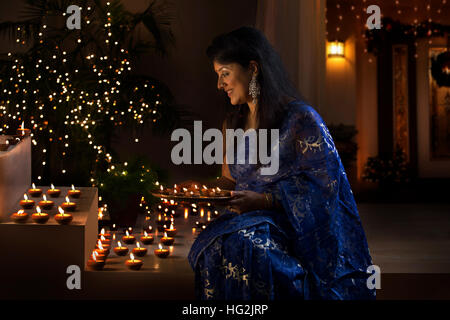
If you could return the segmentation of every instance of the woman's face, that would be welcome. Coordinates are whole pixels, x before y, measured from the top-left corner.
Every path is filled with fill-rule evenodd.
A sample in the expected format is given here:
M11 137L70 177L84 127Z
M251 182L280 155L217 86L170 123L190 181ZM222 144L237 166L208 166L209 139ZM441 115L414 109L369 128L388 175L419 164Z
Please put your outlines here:
M249 83L252 76L252 72L243 68L240 64L236 63L222 64L214 60L214 69L218 76L218 81L217 85L219 90L224 90L227 94L230 99L231 105L237 105L244 104L248 102L253 101L249 95Z

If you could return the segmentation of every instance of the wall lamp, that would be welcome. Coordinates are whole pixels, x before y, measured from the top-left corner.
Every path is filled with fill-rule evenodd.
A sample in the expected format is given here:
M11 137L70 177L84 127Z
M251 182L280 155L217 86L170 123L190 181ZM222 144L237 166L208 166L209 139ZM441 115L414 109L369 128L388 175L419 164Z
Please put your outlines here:
M341 58L345 57L345 53L344 48L345 50L344 41L338 40L334 40L336 41L332 41L328 42L327 49L329 58L335 57L339 57Z

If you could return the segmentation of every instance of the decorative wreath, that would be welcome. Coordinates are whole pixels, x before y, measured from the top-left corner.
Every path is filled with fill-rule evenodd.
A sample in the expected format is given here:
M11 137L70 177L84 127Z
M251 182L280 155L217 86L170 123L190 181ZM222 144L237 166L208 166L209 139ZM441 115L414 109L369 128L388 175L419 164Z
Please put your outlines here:
M450 51L446 51L433 58L432 57L432 61L431 70L432 76L436 81L437 85L440 87L444 86L446 87L450 87Z

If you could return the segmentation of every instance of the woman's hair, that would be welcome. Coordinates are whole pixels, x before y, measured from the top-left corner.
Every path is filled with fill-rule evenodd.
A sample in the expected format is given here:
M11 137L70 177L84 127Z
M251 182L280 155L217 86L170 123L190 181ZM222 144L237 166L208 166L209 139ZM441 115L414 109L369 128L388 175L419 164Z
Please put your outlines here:
M287 100L294 98L298 99L301 97L290 81L279 56L261 31L251 27L242 27L231 32L217 36L208 48L206 52L208 56L212 61L216 61L223 64L228 63L237 63L247 70L252 60L256 61L258 65L258 71L257 80L260 86L260 95L258 99L258 111L257 115L259 122L258 128L279 128L287 110ZM243 104L233 111L228 114L226 121L226 127L235 129L244 127L248 116L249 108L247 104Z

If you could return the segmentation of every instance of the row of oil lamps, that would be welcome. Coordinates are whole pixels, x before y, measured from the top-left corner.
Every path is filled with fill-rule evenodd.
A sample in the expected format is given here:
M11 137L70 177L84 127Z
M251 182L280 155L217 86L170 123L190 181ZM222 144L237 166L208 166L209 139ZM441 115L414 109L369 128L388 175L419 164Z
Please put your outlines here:
M136 240L136 237L130 234L129 230L125 230L125 234L122 238L123 243L127 245L137 245L132 250L130 254L130 259L125 260L125 265L131 270L140 270L143 264L143 260L139 259L135 257L144 257L147 253L147 248L140 245L141 242L144 245L152 245L155 238L144 230L143 234L140 237L140 242ZM107 233L103 227L100 233L97 241L95 250L91 254L87 264L90 269L97 270L103 270L108 256L110 252L111 241L115 239L115 234ZM154 250L154 254L159 258L166 258L170 255L170 250L162 247L162 245L168 246L172 246L175 241L174 237L178 231L171 225L171 229L167 228L163 237L160 238L160 242L157 249ZM117 245L113 250L117 256L124 256L128 254L129 248L121 243L120 241L117 241Z
M37 188L33 182L32 188L28 189L28 194L32 197L36 198L42 195L42 199L37 205L35 200L29 198L26 192L24 195L24 199L20 200L19 204L22 208L22 209L12 214L11 217L12 221L16 223L26 223L30 215L24 210L33 209L36 205L36 212L31 215L33 222L41 224L46 224L50 217L48 213L42 212L42 210L50 210L54 207L55 202L51 200L48 200L46 194L52 198L56 198L60 197L61 189L56 188L52 185L43 196L43 191L41 188ZM73 218L72 214L66 212L75 212L77 204L69 199L69 197L78 199L81 195L81 190L77 189L72 185L72 188L68 190L65 200L58 207L58 211L59 213L54 216L55 221L60 224L69 224L72 222Z
M228 190L222 190L218 187L214 188L207 188L204 184L201 188L196 185L193 185L187 188L178 186L175 184L173 188L165 188L160 184L160 193L163 194L179 196L196 197L204 196L207 197L227 197L231 196L231 192Z

